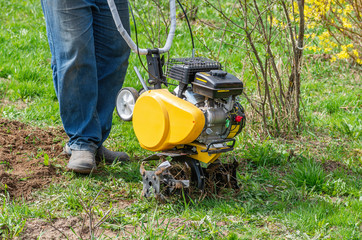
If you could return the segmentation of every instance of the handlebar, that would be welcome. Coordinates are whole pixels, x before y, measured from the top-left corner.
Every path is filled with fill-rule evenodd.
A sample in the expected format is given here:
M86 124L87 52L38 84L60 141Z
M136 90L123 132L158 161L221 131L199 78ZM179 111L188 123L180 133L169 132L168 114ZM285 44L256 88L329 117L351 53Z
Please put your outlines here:
M121 35L128 45L133 51L134 52L141 55L147 55L150 51L147 49L138 48L138 47L134 42L125 29L122 23L115 4L113 0L107 0L109 6L111 11L111 13L117 28ZM176 11L175 0L170 0L170 14L171 24L169 33L164 47L157 50L160 54L165 53L169 51L171 47L175 33L176 27Z

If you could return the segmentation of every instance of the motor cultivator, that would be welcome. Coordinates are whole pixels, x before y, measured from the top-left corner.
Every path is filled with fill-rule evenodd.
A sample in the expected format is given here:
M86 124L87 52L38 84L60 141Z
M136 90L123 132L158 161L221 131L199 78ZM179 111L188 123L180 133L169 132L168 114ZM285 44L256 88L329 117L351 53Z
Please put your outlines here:
M124 29L117 12L113 0L108 0L117 28L130 47L135 53L146 56L149 76L146 84L136 66L134 68L143 87L141 92L129 87L121 89L116 100L116 109L119 116L126 121L132 120L135 134L142 148L152 151L156 153L143 160L140 170L143 180L143 196L148 197L154 194L156 198L162 199L166 196L195 187L201 190L208 186L215 186L233 188L237 188L236 175L237 163L222 164L218 159L222 153L232 151L235 144L235 138L241 131L245 125L245 116L243 108L236 98L243 90L243 82L231 74L223 71L220 63L209 59L198 57L170 59L166 65L160 55L170 50L176 26L176 19L175 0L170 0L171 25L167 40L164 48L150 49L140 49L132 40ZM144 166L147 161L157 159L165 160L153 171L147 171ZM167 78L178 80L178 85L172 93L168 90ZM167 72L162 72L165 67Z

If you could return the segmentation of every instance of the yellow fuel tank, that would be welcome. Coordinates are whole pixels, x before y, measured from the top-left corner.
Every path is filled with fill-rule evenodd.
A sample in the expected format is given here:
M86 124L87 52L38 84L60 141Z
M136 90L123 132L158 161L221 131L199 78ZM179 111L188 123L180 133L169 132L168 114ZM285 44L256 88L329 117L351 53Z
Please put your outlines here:
M202 111L192 104L175 96L165 89L159 89L155 90L150 90L142 94L138 99L135 105L132 118L134 131L139 142L142 148L153 151L158 151L167 150L179 145L191 143L193 141L201 134L205 124L205 118Z

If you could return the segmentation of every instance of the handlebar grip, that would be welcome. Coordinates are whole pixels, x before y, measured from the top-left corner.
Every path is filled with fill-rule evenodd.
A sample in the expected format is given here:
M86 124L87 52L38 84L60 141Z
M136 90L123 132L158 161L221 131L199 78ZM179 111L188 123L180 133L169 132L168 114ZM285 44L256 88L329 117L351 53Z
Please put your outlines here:
M114 2L114 0L107 0L114 21L118 31L119 31L121 35L128 45L133 51L133 52L137 53L141 55L146 55L149 53L148 49L143 49L138 47L134 42L125 29L119 16L117 8ZM167 39L164 47L159 49L159 53L161 54L169 51L171 47L175 33L176 27L176 9L175 0L170 0L170 14L171 24Z

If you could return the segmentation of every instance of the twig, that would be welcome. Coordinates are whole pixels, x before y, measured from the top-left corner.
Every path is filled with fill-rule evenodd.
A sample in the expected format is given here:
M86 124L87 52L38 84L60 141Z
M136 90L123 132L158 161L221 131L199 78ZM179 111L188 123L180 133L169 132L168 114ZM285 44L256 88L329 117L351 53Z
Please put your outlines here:
M110 216L108 216L109 214L113 209L113 207L109 209L106 213L99 221L94 227L96 228L103 224Z
M85 216L83 220L82 231L84 226L86 216L90 217L89 218L89 233L92 240L93 236L97 238L98 228L110 217L109 215L113 208L110 208L102 218L95 224L94 225L95 218L94 220L94 215L93 208L96 201L100 195L104 188L102 187L97 193L97 194L88 206L83 199L78 190L77 191L81 204L85 210ZM82 237L82 232L81 235ZM101 235L103 234L102 232Z
M69 239L69 237L62 231L53 225L50 211L48 209L46 210L49 216L49 220L51 227L52 227L57 231L61 233L66 239Z

